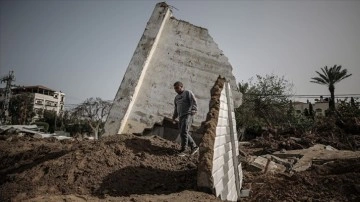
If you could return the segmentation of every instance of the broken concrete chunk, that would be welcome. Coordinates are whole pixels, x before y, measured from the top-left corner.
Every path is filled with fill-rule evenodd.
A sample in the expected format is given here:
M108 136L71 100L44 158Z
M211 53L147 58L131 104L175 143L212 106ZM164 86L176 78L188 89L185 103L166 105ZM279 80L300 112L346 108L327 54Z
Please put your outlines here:
M290 169L293 165L294 161L293 160L289 161L288 159L284 159L271 155L265 155L264 157L270 160L276 162L274 163L280 164L284 166L288 169Z
M325 149L328 150L333 151L337 151L337 149L329 145L325 146Z
M296 142L301 142L303 140L300 138L290 137L290 139L295 141Z
M257 157L256 157L254 161L249 164L251 166L251 170L256 171L265 171L276 172L284 172L286 169L286 167L280 164L275 163L275 162L263 157L259 156ZM269 161L271 162L268 162Z
M243 198L251 196L250 195L250 189L242 189L240 192L240 197Z
M247 146L252 144L250 142L246 142L240 141L239 144L239 146Z

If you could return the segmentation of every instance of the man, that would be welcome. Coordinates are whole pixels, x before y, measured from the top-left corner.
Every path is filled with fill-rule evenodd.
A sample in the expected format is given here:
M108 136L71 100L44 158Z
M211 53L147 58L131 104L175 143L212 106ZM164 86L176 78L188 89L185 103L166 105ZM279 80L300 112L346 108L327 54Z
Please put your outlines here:
M193 120L193 116L197 113L197 106L196 99L193 93L189 90L185 90L181 82L178 81L174 83L174 89L177 94L174 100L175 106L173 116L173 123L178 116L179 118L179 125L181 141L181 148L179 156L184 156L187 154L185 153L188 143L191 149L190 155L197 153L199 149L198 147L190 135L189 132Z

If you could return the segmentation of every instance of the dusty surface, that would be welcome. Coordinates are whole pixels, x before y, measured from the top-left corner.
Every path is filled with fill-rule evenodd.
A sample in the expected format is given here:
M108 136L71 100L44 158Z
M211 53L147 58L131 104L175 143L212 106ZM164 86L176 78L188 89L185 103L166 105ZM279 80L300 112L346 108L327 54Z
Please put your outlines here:
M81 199L88 200L121 200L126 201L130 200L145 201L171 200L176 198L202 201L203 200L217 200L214 196L196 191L196 180L198 156L178 157L175 152L180 149L178 145L155 136L141 138L128 135L114 136L96 142L88 140L78 141L47 139L40 139L25 137L0 140L0 176L0 201L21 200L35 198L34 201L56 201L61 198L77 201Z
M0 138L0 201L18 201L22 200L35 201L221 201L212 195L201 192L196 187L198 156L181 158L176 156L176 150L180 149L178 144L156 137L138 137L130 135L123 135L110 137L96 142L88 140L77 141L49 139L39 139L27 137ZM292 175L257 172L250 172L244 162L244 181L243 188L251 189L250 196L242 201L360 201L360 157L347 160L334 160L321 165L313 165L307 171L296 173ZM346 136L346 138L334 136L311 135L302 135L301 140L295 141L285 136L269 138L265 137L250 142L249 146L242 146L243 153L258 155L280 149L285 147L296 149L305 148L327 141L337 149L336 145L342 145L343 149L358 148L359 135Z
M148 194L138 195L132 195L128 197L116 197L108 196L101 198L91 196L83 195L59 195L41 196L33 198L28 201L35 202L54 202L63 201L70 202L101 201L126 202L130 201L139 202L151 202L164 201L181 202L190 201L201 202L206 201L210 202L221 201L211 195L205 193L194 191L190 191L187 190L177 193L158 195L154 194L152 195Z

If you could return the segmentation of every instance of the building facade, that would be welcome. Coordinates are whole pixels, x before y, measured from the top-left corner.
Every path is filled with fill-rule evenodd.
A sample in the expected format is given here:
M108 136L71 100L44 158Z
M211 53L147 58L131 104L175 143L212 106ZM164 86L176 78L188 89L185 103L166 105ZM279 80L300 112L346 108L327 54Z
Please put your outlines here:
M316 116L325 116L326 114L326 110L330 109L329 108L329 103L328 99L323 99L322 96L319 100L317 99L316 98L315 103L311 103L313 110L314 111ZM303 102L294 102L294 107L296 114L302 114L305 110L305 109L309 110L309 106L310 102L309 101L305 103ZM338 103L335 103L335 107L337 108L338 107Z
M65 97L65 93L58 91L53 90L44 86L38 85L34 86L26 86L12 89L12 95L15 96L19 94L26 93L30 93L34 95L34 111L36 114L35 119L40 117L39 116L44 110L55 111L57 115L61 114L64 110Z

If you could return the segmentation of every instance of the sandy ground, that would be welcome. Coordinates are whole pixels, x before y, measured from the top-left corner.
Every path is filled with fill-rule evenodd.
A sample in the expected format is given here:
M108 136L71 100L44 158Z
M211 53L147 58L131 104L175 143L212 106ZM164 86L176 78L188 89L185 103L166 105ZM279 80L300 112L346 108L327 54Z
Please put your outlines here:
M39 139L28 137L12 137L0 138L0 201L18 201L22 200L33 201L221 201L213 195L197 191L196 180L198 161L198 155L181 158L175 155L180 146L156 136L140 137L129 135L117 135L97 141L85 140L73 140ZM244 189L251 189L250 196L242 201L360 201L360 158L349 160L335 160L322 165L314 165L309 170L291 175L275 173L250 172L244 162ZM259 154L283 148L285 139L268 141L267 138L253 141L250 146L242 148L247 154ZM304 138L304 143L289 143L288 146L297 149L310 146L317 141L310 138ZM332 143L340 145L347 149L357 146L359 138L354 136L352 141Z

